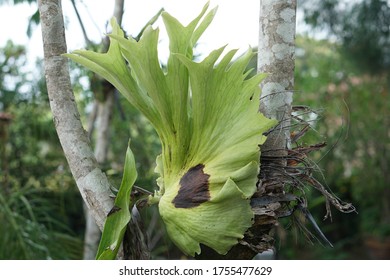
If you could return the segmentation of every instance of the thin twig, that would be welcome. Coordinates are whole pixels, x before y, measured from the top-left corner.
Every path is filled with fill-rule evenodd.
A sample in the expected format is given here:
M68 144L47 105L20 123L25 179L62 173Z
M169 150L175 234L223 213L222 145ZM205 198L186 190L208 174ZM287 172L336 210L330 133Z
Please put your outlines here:
M83 34L84 39L87 45L88 46L92 46L93 42L89 40L87 33L82 20L76 5L75 2L75 0L71 0L72 5L76 14L78 20Z

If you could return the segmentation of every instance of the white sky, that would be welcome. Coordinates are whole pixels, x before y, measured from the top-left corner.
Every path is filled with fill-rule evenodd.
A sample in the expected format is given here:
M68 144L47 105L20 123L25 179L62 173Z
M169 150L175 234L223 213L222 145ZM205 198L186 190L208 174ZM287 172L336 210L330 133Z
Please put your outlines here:
M218 11L214 20L208 29L200 39L198 51L207 54L213 49L229 44L227 49L238 48L245 52L249 45L257 46L259 4L259 0L235 0L231 1L221 0L210 0L210 8L218 6ZM162 7L185 24L198 15L206 1L186 0L126 0L125 5L125 13L123 19L123 27L129 34L136 35L148 20ZM0 46L3 46L8 39L12 39L16 43L28 45L29 57L43 56L40 27L36 28L31 39L26 37L27 20L36 10L36 5L16 5L18 6L6 5L0 6ZM100 1L94 0L77 1L79 10L83 20L90 40L99 42L104 34L107 21L112 17L114 0ZM66 38L69 51L85 47L85 42L73 9L69 0L63 0L62 2L65 19L67 26ZM167 48L167 41L163 31L159 35L163 47ZM162 22L158 21L156 25L162 28Z

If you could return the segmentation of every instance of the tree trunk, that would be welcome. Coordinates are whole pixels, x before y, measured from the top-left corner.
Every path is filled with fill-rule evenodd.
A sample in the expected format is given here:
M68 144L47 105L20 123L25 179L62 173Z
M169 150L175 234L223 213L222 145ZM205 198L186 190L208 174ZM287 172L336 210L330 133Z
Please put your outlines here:
M41 20L44 53L45 73L50 104L57 133L69 165L70 169L84 200L99 228L103 228L107 213L109 212L113 205L113 201L110 197L110 185L107 178L103 172L99 169L97 161L91 148L89 139L86 132L82 126L79 114L71 86L67 59L60 55L67 52L62 9L60 0L39 0L38 4Z
M260 107L260 111L266 116L270 118L276 119L281 122L279 127L270 133L266 142L261 149L264 151L272 151L272 155L285 156L290 143L289 127L290 123L292 97L294 86L295 46L296 1L276 0L262 0L260 10L260 26L258 56L258 72L270 74L261 84L262 92Z
M261 170L259 176L259 188L260 196L276 196L284 194L285 184L283 175L287 162L288 149L291 145L290 137L291 107L294 84L295 50L296 1L297 0L262 0L260 3L260 25L258 55L258 72L270 74L261 84L262 94L260 102L260 110L265 116L279 120L279 125L268 134L267 141L261 146ZM275 214L281 207L280 202L277 201L265 206L256 219L264 221L266 232L262 232L264 236L262 240L268 240L269 249L273 244L273 238L270 232L277 224L277 215Z
M96 108L96 117L92 115L93 119L97 123L96 134L95 154L97 161L100 165L104 165L107 161L110 139L110 128L112 113L114 106L115 89L112 85L105 81L101 80L102 87L99 87L103 92L99 94L103 96L102 100L95 99L93 113ZM101 234L99 229L88 211L85 212L86 223L86 227L84 241L84 259L94 259L96 254ZM113 15L117 20L118 24L121 25L123 13L124 13L124 0L116 0L115 3ZM109 45L109 41L107 37L103 41L103 52L107 52ZM92 130L94 125L94 123L88 127ZM90 136L92 136L92 132L89 132Z
M95 101L94 106L97 105L97 112L96 121L97 125L96 134L95 154L97 161L99 165L103 165L107 162L109 146L110 136L110 127L112 112L113 111L114 97L115 91L112 89L105 93L105 100L101 101ZM84 239L84 259L87 260L95 259L96 254L101 235L101 233L91 214L89 212L86 208L85 215L86 225Z

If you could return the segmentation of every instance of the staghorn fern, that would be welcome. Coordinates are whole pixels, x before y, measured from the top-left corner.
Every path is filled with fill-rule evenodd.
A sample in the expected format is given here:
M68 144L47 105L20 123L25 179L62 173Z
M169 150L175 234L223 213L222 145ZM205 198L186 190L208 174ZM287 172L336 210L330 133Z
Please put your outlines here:
M162 144L162 153L157 159L156 171L160 176L157 180L159 189L149 200L150 204L158 203L159 211L169 235L176 245L185 253L192 256L201 252L200 243L210 247L220 254L224 254L243 237L246 230L251 226L254 215L249 200L256 190L257 175L259 171L260 146L266 139L262 134L277 123L268 119L258 112L258 102L260 93L259 84L266 75L259 74L247 80L246 66L253 55L251 48L234 62L233 58L237 50L230 51L221 58L224 47L211 52L201 63L192 62L193 47L215 16L216 7L207 13L208 3L201 12L189 25L184 26L168 13L163 12L162 16L170 41L170 54L165 72L161 67L158 58L157 50L159 30L148 27L138 42L132 38L125 38L123 32L114 19L111 20L112 32L109 36L111 41L108 53L102 54L84 50L78 50L66 56L99 74L115 86L128 101L145 115L156 129Z

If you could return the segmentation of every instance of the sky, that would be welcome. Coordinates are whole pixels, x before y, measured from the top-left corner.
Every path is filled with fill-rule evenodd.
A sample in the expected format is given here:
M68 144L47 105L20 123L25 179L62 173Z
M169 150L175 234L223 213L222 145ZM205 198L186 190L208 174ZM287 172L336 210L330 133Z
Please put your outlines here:
M239 48L242 53L250 46L256 46L258 37L259 0L242 0L236 1L210 0L210 8L218 6L218 11L213 22L199 41L198 52L205 54L228 43L227 49ZM125 11L122 25L128 34L136 35L149 19L159 11L161 7L185 24L198 15L206 1L182 0L126 0L125 5ZM15 43L27 45L29 58L39 57L43 56L41 32L39 25L34 31L31 39L26 36L27 22L28 18L36 11L36 5L22 4L24 5L6 5L0 6L0 48L8 39L12 39ZM89 39L99 43L107 30L107 21L112 17L114 4L114 0L98 1L92 0L77 1L79 11L83 20ZM62 0L63 10L66 26L66 38L69 51L85 47L85 42L73 8L69 0ZM161 56L164 56L168 48L167 39L161 19L154 26L160 28Z

